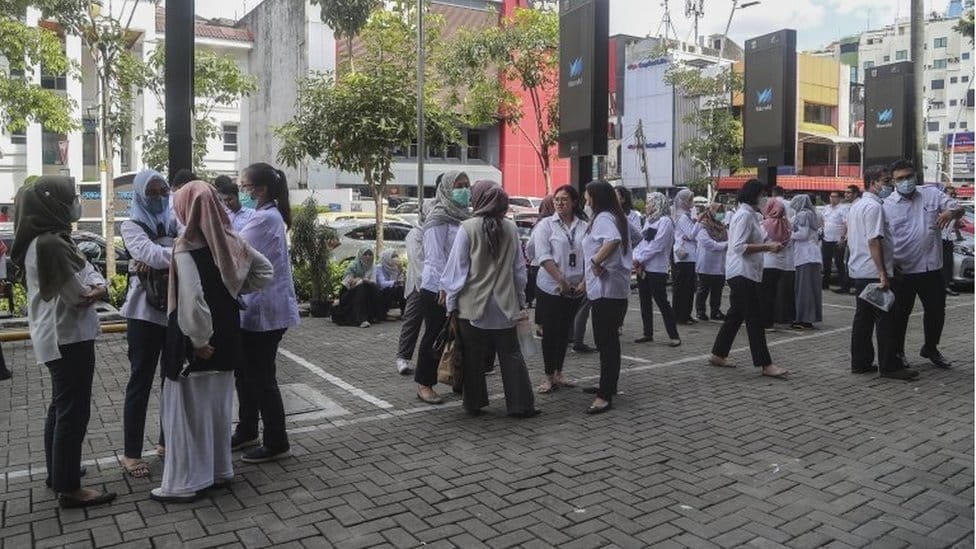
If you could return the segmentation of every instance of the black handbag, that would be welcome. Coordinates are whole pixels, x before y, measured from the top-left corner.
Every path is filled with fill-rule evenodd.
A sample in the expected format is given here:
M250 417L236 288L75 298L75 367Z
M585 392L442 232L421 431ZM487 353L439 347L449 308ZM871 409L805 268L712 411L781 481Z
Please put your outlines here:
M136 274L145 292L147 302L151 308L161 311L167 311L168 303L169 269L151 269L147 272L141 272ZM158 236L146 224L136 221L132 221L136 224L141 227L151 239L155 240Z

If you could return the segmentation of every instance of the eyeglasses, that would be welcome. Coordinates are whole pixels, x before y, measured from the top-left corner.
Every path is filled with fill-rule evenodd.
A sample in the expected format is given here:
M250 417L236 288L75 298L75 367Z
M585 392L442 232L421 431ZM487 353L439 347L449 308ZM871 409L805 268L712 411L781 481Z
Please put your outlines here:
M554 204L555 203L568 203L573 201L570 198L566 197L557 197L553 199Z

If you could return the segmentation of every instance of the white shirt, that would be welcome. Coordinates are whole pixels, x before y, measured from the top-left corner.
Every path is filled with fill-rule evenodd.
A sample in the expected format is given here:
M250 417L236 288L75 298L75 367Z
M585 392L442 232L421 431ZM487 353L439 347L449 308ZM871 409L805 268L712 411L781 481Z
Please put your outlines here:
M883 202L878 196L866 190L860 200L855 203L850 210L848 228L848 247L849 253L848 266L849 276L853 279L879 279L880 275L871 256L869 240L881 239L884 266L887 274L893 275L893 249L891 236L886 223Z
M627 219L631 226L633 230L631 232L635 232L640 233L643 225L642 217L637 210L632 210L626 214Z
M884 202L885 220L893 240L894 263L906 274L914 274L941 270L943 265L942 256L941 230L936 226L936 221L941 212L958 208L957 203L936 188L919 186L911 198L907 198L896 192L891 194Z
M696 273L710 275L724 275L727 246L727 241L719 242L714 240L704 228L701 228L697 235L697 242L698 258L696 264Z
M552 260L570 286L577 286L584 280L586 266L582 245L586 223L574 216L569 226L565 225L557 214L538 222L533 231L532 238L533 246L540 269L536 279L538 289L550 295L559 295L559 284L548 272L542 263Z
M384 289L393 287L399 277L399 270L395 275L389 276L382 265L377 265L374 270L376 286L380 289Z
M601 212L593 221L584 236L582 245L584 254L587 296L591 301L602 298L615 299L628 299L630 292L630 276L633 261L630 247L624 248L621 235L617 227L615 217L607 212ZM615 241L620 242L618 249L603 261L602 266L605 271L599 278L593 272L591 260L605 243Z
M700 229L700 225L695 222L689 215L679 215L675 222L674 235L674 259L676 263L681 262L690 262L695 263L697 260L697 234Z
M255 210L251 208L241 207L236 213L228 210L228 214L233 230L241 232L255 211Z
M420 289L421 284L424 260L423 243L423 230L418 227L414 227L408 232L405 243L406 247L407 267L404 288L404 295L407 296Z
M446 293L445 308L449 313L457 309L457 299L467 280L470 270L470 242L466 232L462 230L457 233L443 274L440 280L440 286ZM498 304L494 294L488 300L482 317L477 319L466 319L476 328L490 330L510 329L518 323L518 318L508 318ZM527 283L527 271L524 259L518 251L513 256L513 278L520 307L524 307L525 301L524 289Z
M762 252L764 269L774 269L791 272L795 271L794 254L794 242L792 240L788 241L780 252ZM763 230L764 240L769 240L767 233Z
M423 238L424 260L421 288L437 294L441 289L440 280L446 266L447 260L460 227L457 223L442 223L423 230Z
M821 248L818 244L819 235L817 231L808 226L798 227L794 225L793 231L791 235L791 239L793 251L793 262L797 267L813 263L822 264L823 258Z
M146 321L162 326L167 326L167 318L166 311L162 311L152 307L147 302L145 290L142 285L140 278L135 274L135 261L141 262L153 269L169 269L172 257L172 249L173 239L169 237L163 237L153 241L142 227L131 221L126 221L121 226L121 235L126 248L131 257L130 268L129 289L125 301L120 310L121 316L125 318Z
M653 223L645 223L645 231L649 228L656 230L654 240L648 241L642 238L633 250L633 259L641 264L645 272L662 273L668 273L669 268L671 251L674 244L674 224L670 217L662 217Z
M94 305L82 305L81 294L88 291L90 285L106 285L106 281L91 264L86 262L83 268L67 281L61 288L58 295L47 301L40 297L36 244L36 237L29 246L25 258L25 275L27 291L29 329L36 360L39 364L55 361L63 358L58 347L95 339L101 331L97 314Z
M848 217L851 205L846 203L841 203L836 206L828 204L823 211L823 229L824 241L829 242L839 242L844 236L848 221Z
M756 282L761 282L763 267L763 253L745 254L746 247L751 244L761 244L764 240L764 235L759 222L759 215L749 204L740 204L730 222L728 246L726 256L726 280L740 276Z

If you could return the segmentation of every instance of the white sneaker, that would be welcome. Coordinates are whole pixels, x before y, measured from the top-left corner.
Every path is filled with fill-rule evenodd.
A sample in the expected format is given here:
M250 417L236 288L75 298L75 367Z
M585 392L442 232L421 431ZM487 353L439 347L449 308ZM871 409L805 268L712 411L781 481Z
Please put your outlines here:
M410 368L410 363L406 359L398 358L396 362L397 371L402 374L406 370Z
M364 321L360 324L360 328L368 328L372 325L367 321Z

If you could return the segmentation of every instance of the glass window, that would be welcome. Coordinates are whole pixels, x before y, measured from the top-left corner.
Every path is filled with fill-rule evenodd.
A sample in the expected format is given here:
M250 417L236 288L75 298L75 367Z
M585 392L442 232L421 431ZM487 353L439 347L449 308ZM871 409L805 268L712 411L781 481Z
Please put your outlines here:
M234 152L238 151L238 124L223 124L223 150L226 152Z
M961 59L966 60L970 59L970 55L971 56L969 52L963 52L961 55Z
M959 123L959 128L963 129L967 129L968 123L964 121Z
M26 129L19 129L21 130L12 131L10 139L11 144L26 144L27 140Z
M961 82L969 82L970 77L967 75L961 77Z
M958 79L957 77L951 77L950 80L950 84L954 84L957 83Z
M951 99L949 103L950 106L956 106L957 104L957 100L955 99Z
M883 62L886 63L890 62L890 57L889 55L885 55L884 57L883 55Z
M41 82L41 87L45 89L54 90L66 90L66 75L63 74L59 75L55 75L45 72L42 67Z
M828 106L809 103L804 103L804 122L828 125L832 123L832 107Z
M874 67L874 62L872 61L865 61L864 64L864 69L868 69Z
M907 60L908 56L908 51L906 50L898 50L895 55L895 59L898 60Z
M935 79L937 80L932 80L931 85L931 89L933 90L944 89L945 85L945 83L944 79Z
M482 159L481 148L481 132L478 130L468 130L467 135L467 159Z
M42 133L42 161L44 165L63 165L61 151L61 141L67 144L65 135L44 131Z
M92 132L86 132L82 134L83 140L83 165L94 166L97 164L96 153L97 148L96 133Z
M936 69L942 69L946 68L947 64L947 60L945 59L937 59L933 61L933 68Z
M938 38L935 38L934 43L934 47L937 48L946 48L947 46L947 37L942 37Z
M956 127L956 123L954 122L949 122L949 129L954 129Z
M940 127L940 123L937 121L931 121L927 123L928 131L933 132L939 131Z
M858 42L849 42L851 43L840 44L840 54L849 53L853 53L858 51Z

